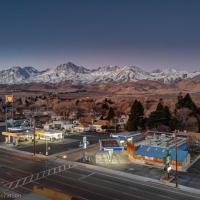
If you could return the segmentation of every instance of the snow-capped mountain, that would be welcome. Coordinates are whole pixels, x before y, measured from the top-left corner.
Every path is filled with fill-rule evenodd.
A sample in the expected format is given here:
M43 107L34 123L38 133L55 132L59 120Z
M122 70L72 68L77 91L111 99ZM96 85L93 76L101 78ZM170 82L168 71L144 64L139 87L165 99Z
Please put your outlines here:
M17 66L14 67L10 68L9 69L0 71L0 84L16 84L24 81L41 73L33 67L24 67L24 68Z
M70 62L68 62L68 63L57 66L55 69L49 69L37 76L32 77L29 79L27 79L27 82L47 82L56 83L63 82L67 81L73 83L83 83L88 82L86 81L90 79L89 78L91 71L88 69L81 66L78 66Z
M155 70L155 71L151 73L151 77L150 80L158 80L164 83L173 83L179 81L183 79L190 78L187 76L191 76L189 77L191 78L195 76L193 73L189 73L185 71L178 71L174 69L166 68L168 69L160 70ZM199 73L200 75L200 72Z
M135 66L106 66L104 67L100 67L97 69L92 71L91 75L93 79L92 82L124 82L135 81L144 79L148 79L150 78L150 74L139 68Z
M192 78L200 74L200 72L195 72L191 73L184 71L178 71L174 69L157 70L150 72L145 71L138 67L134 66L106 66L100 67L96 69L88 69L84 67L76 65L70 62L60 65L53 69L48 69L44 71L39 71L32 67L23 67L25 68L17 67L13 67L7 70L0 71L0 84L11 84L30 83L35 82L40 83L55 83L66 82L74 84L88 84L99 83L120 82L118 83L127 82L135 82L139 80L153 80L162 82L168 84L174 83L179 81L183 79L187 79Z

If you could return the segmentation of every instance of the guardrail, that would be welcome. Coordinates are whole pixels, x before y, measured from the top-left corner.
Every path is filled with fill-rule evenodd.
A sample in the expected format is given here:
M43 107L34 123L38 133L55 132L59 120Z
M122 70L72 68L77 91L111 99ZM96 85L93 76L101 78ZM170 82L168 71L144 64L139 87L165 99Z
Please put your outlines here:
M68 164L68 167L67 165L63 165L53 168L33 174L29 176L26 176L26 177L15 180L16 181L9 182L3 185L3 187L9 189L9 190L13 190L19 187L23 186L32 182L34 182L40 179L42 179L48 176L52 175L65 171L65 170L73 167L73 165L72 164Z

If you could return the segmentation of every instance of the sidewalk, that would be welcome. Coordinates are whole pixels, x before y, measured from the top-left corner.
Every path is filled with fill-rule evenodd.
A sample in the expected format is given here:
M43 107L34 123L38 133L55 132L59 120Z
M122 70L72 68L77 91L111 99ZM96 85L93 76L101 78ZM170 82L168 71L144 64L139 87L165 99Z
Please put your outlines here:
M137 175L115 170L109 169L103 167L91 165L88 164L75 162L58 159L57 162L61 164L67 164L82 167L92 170L99 171L97 172L109 174L112 176L113 174L115 178L125 178L131 180L136 180L140 182L142 183L140 184L146 183L149 185L156 184L158 187L158 185L162 185L163 189L169 190L169 188L171 192L172 189L176 191L176 192L180 190L181 191L196 195L200 198L200 190L193 188L187 187L182 185L178 185L178 188L175 187L175 183L165 183L159 180L149 178Z

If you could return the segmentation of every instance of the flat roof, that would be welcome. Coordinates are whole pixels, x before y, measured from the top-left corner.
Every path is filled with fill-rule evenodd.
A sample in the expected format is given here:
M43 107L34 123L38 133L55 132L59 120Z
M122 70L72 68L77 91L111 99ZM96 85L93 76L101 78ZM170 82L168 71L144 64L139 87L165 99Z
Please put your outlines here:
M136 136L141 135L141 132L121 132L119 133L111 133L111 135L110 136L114 138L127 138Z
M106 148L111 147L119 147L120 146L118 142L114 139L103 139L105 140L100 140L100 142L102 146L102 147Z
M177 137L176 139L169 135L158 135L156 136L152 136L152 138L148 138L144 140L140 141L136 143L136 146L142 145L154 147L165 148L170 148L175 146L177 142L178 147L179 146L185 143L186 143L187 139L182 137Z
M23 132L28 130L29 131L33 129L30 127L17 126L15 127L8 127L8 130L11 132Z
M157 158L162 159L167 156L168 152L168 151L165 147L164 149L159 147L145 146L141 146L136 150L135 149L134 154L142 156L150 157L154 157ZM178 148L177 155L177 157L178 161L182 162L186 160L184 159L187 159L188 153L188 151L184 149L186 147L182 146L184 147ZM171 160L176 160L176 149L173 147L169 149L170 159Z

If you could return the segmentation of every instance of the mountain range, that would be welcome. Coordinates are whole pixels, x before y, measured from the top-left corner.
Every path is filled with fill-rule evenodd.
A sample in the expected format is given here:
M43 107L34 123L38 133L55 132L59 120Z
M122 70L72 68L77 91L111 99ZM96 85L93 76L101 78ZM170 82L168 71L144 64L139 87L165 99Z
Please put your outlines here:
M122 83L135 82L141 80L149 80L158 81L167 84L173 84L185 79L190 79L198 75L200 75L200 71L196 72L178 71L170 68L162 70L159 69L152 72L148 72L136 66L106 66L100 67L96 69L88 69L82 66L77 66L71 62L67 62L69 63L59 65L53 69L49 69L42 71L40 71L33 67L21 67L17 66L4 70L0 71L0 84L5 84L12 85L10 84L39 83L60 83L65 82L73 84L84 84L107 83Z

